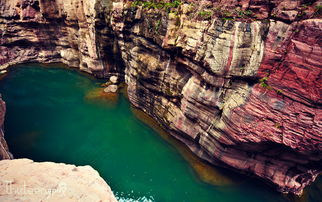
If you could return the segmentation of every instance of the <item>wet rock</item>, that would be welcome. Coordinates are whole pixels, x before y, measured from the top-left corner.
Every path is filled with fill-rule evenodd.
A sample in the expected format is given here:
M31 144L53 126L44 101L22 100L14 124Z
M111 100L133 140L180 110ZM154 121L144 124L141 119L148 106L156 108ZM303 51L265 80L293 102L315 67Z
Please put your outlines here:
M111 76L109 80L114 84L116 84L118 81L118 77L116 76Z
M118 89L118 86L116 85L109 85L108 87L104 88L104 92L107 93L116 93Z

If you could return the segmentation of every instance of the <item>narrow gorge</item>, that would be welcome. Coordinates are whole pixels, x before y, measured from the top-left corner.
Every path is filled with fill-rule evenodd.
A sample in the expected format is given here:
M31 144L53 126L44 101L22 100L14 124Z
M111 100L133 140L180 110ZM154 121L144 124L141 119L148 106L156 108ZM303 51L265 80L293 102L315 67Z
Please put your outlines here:
M117 75L121 82L125 82L130 103L156 120L169 134L182 142L201 159L212 165L230 169L262 180L275 188L280 192L301 195L305 187L311 184L322 171L322 115L321 94L322 18L322 1L294 0L277 0L273 1L253 0L231 0L215 1L211 0L159 1L67 0L0 0L0 72L4 74L15 65L25 63L63 63L101 79L108 79L113 75ZM5 140L2 125L1 134L1 159L12 159ZM1 114L0 125L4 123L5 103L1 101Z

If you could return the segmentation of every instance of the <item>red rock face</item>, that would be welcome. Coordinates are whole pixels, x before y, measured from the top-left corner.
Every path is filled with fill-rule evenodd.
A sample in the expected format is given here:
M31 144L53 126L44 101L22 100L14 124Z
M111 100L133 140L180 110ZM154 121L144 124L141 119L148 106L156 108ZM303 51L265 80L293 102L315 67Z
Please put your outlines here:
M285 41L284 54L281 52L274 55L267 55L264 59L263 63L259 69L259 75L263 75L266 73L268 78L267 83L274 90L266 90L270 98L275 101L269 104L269 112L276 112L270 116L271 121L275 121L281 125L280 129L282 130L285 139L289 138L293 141L285 141L284 143L292 148L302 152L322 151L322 133L320 129L322 112L321 109L321 69L322 65L320 60L322 52L322 42L320 39L322 32L322 20L307 20L298 23L291 28L293 32ZM274 52L273 48L267 45L267 52ZM253 90L255 93L257 88L262 91L258 85ZM279 62L273 62L279 57ZM278 102L283 103L278 108ZM277 108L278 111L271 110ZM272 38L269 34L268 38Z
M305 186L315 179L320 172L320 166L318 162L312 166L310 160L322 159L322 138L321 125L322 121L321 98L321 61L319 60L322 54L321 43L320 37L322 33L322 20L308 20L296 24L290 28L290 31L285 33L285 37L281 42L275 43L278 38L274 32L269 33L267 39L265 52L266 54L258 71L258 75L267 77L267 87L262 87L261 84L256 84L253 88L245 104L232 110L229 122L235 125L233 128L228 127L224 130L236 141L241 142L254 142L261 143L270 142L285 146L298 152L298 155L276 153L285 156L275 161L270 160L267 156L262 159L269 163L268 165L254 162L242 170L247 169L251 170L258 175L269 179L280 186L281 191L286 191L290 190L295 193L300 193ZM292 166L286 167L280 161L284 159L292 162ZM227 164L235 164L235 168L243 162L230 162ZM275 150L275 148L265 151L269 153ZM297 164L297 161L300 161L301 170ZM227 161L231 160L223 157L223 161ZM275 46L282 43L281 47ZM301 155L303 159L299 158Z
M300 194L307 185L313 182L322 169L321 161L322 157L321 108L321 42L322 20L315 18L312 9L316 4L304 5L299 1L275 1L270 3L259 1L224 1L219 2L202 1L203 6L210 2L214 6L220 6L230 12L234 12L234 6L251 9L257 20L266 18L273 19L268 22L251 19L241 19L236 16L237 20L232 22L223 22L217 17L207 24L203 21L189 21L189 10L180 16L180 27L175 27L169 19L164 37L150 33L142 24L148 26L151 14L144 16L144 12L135 16L143 16L141 22L130 28L125 28L127 33L135 33L143 38L135 40L133 35L124 36L124 50L128 50L125 57L127 81L129 85L129 98L133 104L147 112L167 128L171 134L182 141L200 157L214 164L234 168L242 172L251 173L274 184L280 192ZM178 48L182 51L175 56L165 52ZM301 12L301 20L297 14Z

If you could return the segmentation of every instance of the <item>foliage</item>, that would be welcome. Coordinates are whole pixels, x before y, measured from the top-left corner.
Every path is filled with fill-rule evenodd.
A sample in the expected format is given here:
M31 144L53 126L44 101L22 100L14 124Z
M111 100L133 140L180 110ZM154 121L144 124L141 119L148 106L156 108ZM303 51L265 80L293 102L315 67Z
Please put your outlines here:
M219 17L223 19L224 20L233 20L237 18L242 18L249 19L253 16L253 12L250 10L243 10L239 8L234 10L226 10L218 7L205 9L193 3L189 3L189 10L188 12L190 13L189 17L196 18L200 20L210 20L214 15ZM169 2L160 1L154 0L136 0L132 2L131 6L134 7L141 6L145 9L152 9L165 11L169 13L173 13L177 16L179 11L174 9L179 7L184 3L180 0L172 0Z
M179 27L181 24L180 18L178 16L176 17L175 26Z
M279 123L274 123L274 127L278 129L280 129L284 127Z
M277 89L270 86L267 82L268 78L269 79L267 75L266 77L264 77L259 80L260 86L269 90L273 90L278 94L283 95L283 91L281 89Z
M322 10L322 5L319 5L315 6L315 11L318 12Z
M317 5L317 7L316 5L314 9L315 11L314 16L316 16L317 17L322 15L322 5Z
M227 20L243 19L247 19L247 20L253 17L254 14L253 13L251 10L242 10L239 8L238 8L234 10L224 10L218 7L213 9L215 15L220 17L224 20L229 21Z
M227 21L232 21L233 19L234 18L227 17L223 17L222 20Z
M198 17L204 20L209 20L211 18L212 14L212 12L210 11L201 11L198 13Z
M168 12L170 12L172 8L177 8L183 3L179 0L172 0L171 2L157 1L145 1L137 0L133 2L132 2L131 6L134 7L141 6L146 9L155 9L164 10Z
M236 10L236 11L238 15L238 17L251 16L253 15L253 12L249 10Z
M159 30L161 26L161 19L160 19L156 21L155 24L155 32L158 33L159 33Z
M283 91L280 89L276 89L275 91L279 94L283 94Z
M269 77L263 77L263 78L259 80L260 84L263 88L269 88L270 87L267 82L268 78Z

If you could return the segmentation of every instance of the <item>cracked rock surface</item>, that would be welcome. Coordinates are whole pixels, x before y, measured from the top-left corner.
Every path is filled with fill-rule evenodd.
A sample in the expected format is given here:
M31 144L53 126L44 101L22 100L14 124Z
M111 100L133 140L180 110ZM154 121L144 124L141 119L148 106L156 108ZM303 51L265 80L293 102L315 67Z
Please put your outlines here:
M92 167L88 166L81 166L69 165L61 163L46 162L38 163L28 159L16 159L14 160L4 160L0 161L0 200L3 201L70 201L94 201L115 202L117 201L110 188L106 183Z

